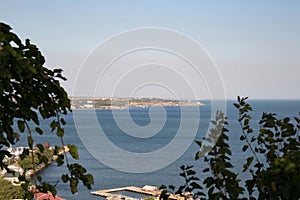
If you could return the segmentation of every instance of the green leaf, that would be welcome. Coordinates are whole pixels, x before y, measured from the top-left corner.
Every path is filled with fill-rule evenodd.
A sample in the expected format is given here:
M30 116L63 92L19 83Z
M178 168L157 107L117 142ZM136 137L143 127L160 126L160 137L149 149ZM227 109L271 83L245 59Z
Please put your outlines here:
M287 123L291 120L290 119L289 117L285 117L283 120L284 123Z
M60 120L62 124L62 125L66 125L67 124L65 120L62 118L60 119L62 120Z
M205 184L207 188L208 188L213 185L215 181L214 180L212 177L207 177L203 182L203 184Z
M170 195L167 190L163 189L165 190L162 190L161 194L160 192L159 200L168 200Z
M12 156L10 152L6 150L0 150L0 159L3 160L7 155L7 157L11 157ZM0 170L2 166L3 165L1 165Z
M94 184L94 179L92 175L93 174L87 174L86 177L90 184Z
M193 181L190 185L194 188L192 189L203 189L198 183L194 182Z
M36 127L35 129L37 133L39 133L41 136L43 133L42 129L38 128L40 127Z
M187 174L188 176L193 175L197 174L196 173L195 171L191 170L187 170Z
M20 182L23 181L25 182L26 181L26 177L23 175L21 176L19 176L18 179Z
M51 185L49 189L49 190L52 194L54 196L58 195L57 194L57 192L54 186Z
M76 146L71 144L68 144L69 152L71 156L75 159L79 159L79 157L78 150Z
M64 163L64 155L61 154L57 156L56 162L58 166L62 166Z
M78 192L77 186L78 184L78 180L77 179L72 177L70 180L70 185L71 191L73 194Z
M242 149L243 153L244 152L247 150L249 146L248 145L244 145Z
M26 131L25 130L25 125L24 121L20 120L17 121L17 122L19 130L22 132Z
M30 148L31 150L33 147L33 145L34 141L32 137L30 136L28 136L28 145Z
M208 168L206 168L202 171L205 173L210 171L210 169Z
M175 190L175 186L173 185L169 185L169 189L171 190Z
M243 172L247 171L249 168L254 159L254 157L251 157L247 158L247 162L244 166L243 164Z
M250 134L248 133L253 133L253 129L249 127L249 129L247 129L247 133Z
M161 185L159 188L159 190L163 190L167 188L165 185Z
M61 177L64 183L65 183L69 180L69 176L67 174L63 174Z
M7 79L11 79L12 75L8 69L4 68L1 69L0 78L2 79L3 78Z
M200 147L201 147L202 143L201 141L195 141L196 144Z
M42 144L38 144L36 145L41 153L45 152L44 151L44 146Z
M70 101L67 93L60 84L60 80L65 80L60 69L49 69L45 67L45 59L36 45L32 44L27 38L24 45L17 35L12 32L10 26L0 22L0 92L2 92L0 99L0 158L2 162L6 152L1 151L3 145L8 147L15 144L19 137L18 133L24 132L28 131L27 140L28 145L32 150L35 143L33 137L28 137L32 133L43 134L43 130L39 125L39 117L46 119L45 123L49 123L52 132L54 131L62 138L64 131L63 129L57 130L60 125L65 125L66 121L60 116L66 115L70 108ZM42 144L37 144L38 151L35 156L37 161L47 162L48 155ZM29 166L32 161L29 155L29 148L25 148L19 160L23 166ZM26 192L22 199L33 199L33 192L28 190L30 180L23 179L24 175L22 178L25 182L20 185ZM41 185L37 185L37 189L41 188L46 192L50 191L55 195L56 193L55 188L44 181ZM81 173L78 179L87 182L88 177ZM58 156L58 164L62 166L64 155ZM8 196L0 199L15 199ZM0 168L4 167L5 163L1 162ZM78 158L74 150L73 156ZM41 177L37 177L38 181L42 181ZM27 125L32 125L32 129ZM25 139L20 136L20 140ZM27 160L29 164L25 165ZM60 119L59 121L52 119ZM82 168L78 170L84 171Z
M50 125L51 131L52 132L57 128L59 124L58 123L58 122L54 121L56 120L53 120Z
M204 155L203 151L198 151L195 155L195 160L199 160L200 158L204 156Z
M26 158L28 155L29 157L29 150L27 147L26 150L25 148L20 156L21 161L22 160Z
M64 135L64 129L59 127L58 127L56 135L59 137L63 137Z
M17 142L18 142L20 138L20 134L14 132L12 135L13 135L13 138L15 138Z
M37 179L40 183L42 181L42 177L41 176L37 176Z
M238 109L240 108L240 105L237 103L232 104Z

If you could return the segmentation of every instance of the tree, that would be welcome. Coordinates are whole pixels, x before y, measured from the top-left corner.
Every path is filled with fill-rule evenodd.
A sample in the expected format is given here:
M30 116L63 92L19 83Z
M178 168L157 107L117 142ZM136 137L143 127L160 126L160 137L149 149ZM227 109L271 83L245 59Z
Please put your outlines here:
M242 129L242 134L239 139L246 142L242 149L243 152L249 151L253 154L246 159L243 172L248 171L251 173L252 177L245 181L249 197L249 199L254 199L253 194L254 192L258 192L258 199L268 199L277 200L281 199L292 200L296 200L300 198L300 138L299 134L300 126L300 119L295 116L293 122L289 117L285 117L282 119L278 119L275 113L263 113L259 123L259 129L256 134L251 127L251 117L249 113L253 108L246 102L247 98L242 98L238 97L238 103L234 104L239 112L239 118L238 120Z
M11 30L11 26L0 22L0 95L0 163L1 169L6 167L3 161L5 156L10 156L9 152L3 149L4 146L8 147L17 143L21 133L27 133L27 138L29 149L23 152L21 159L30 154L34 167L34 155L33 150L34 144L33 131L43 135L43 131L40 125L40 118L45 119L53 119L49 125L51 129L60 139L62 146L66 146L63 139L64 133L64 127L66 123L63 116L70 112L70 101L66 92L60 84L59 80L67 80L63 77L61 68L52 70L44 67L45 59L39 50L36 45L30 43L29 39L25 39L25 45ZM63 182L69 182L72 193L77 192L77 185L80 180L86 187L90 189L93 182L93 178L91 174L87 174L85 169L77 163L69 163L67 155L59 155L57 162L60 167L65 161L70 173L62 175ZM34 184L42 192L51 192L55 195L56 191L54 186L42 181L42 177L37 177ZM70 154L73 158L78 159L78 152L75 145L68 145L70 149ZM28 192L29 181L23 177L18 178L26 183L21 186ZM46 163L49 159L41 155L37 158ZM44 151L42 144L36 144L40 151ZM27 193L25 198L31 197L33 193ZM53 153L58 154L58 150Z
M16 186L11 183L11 182L4 179L0 177L0 186L1 184L0 191L0 199L18 199L22 198L25 194L24 190L19 186Z
M182 173L179 175L184 178L185 183L175 191L175 186L171 185L167 188L163 186L164 190L161 195L161 199L168 199L171 192L182 195L187 192L192 192L194 198L207 199L248 199L253 200L257 199L280 200L296 200L300 198L300 138L299 134L300 126L300 119L294 116L294 122L288 117L279 120L274 113L263 113L259 122L259 130L255 132L251 125L251 116L248 112L252 111L252 107L246 102L247 98L242 98L238 97L238 102L233 105L238 109L239 116L238 121L241 127L241 135L232 135L239 138L243 143L242 152L250 151L250 156L245 159L243 167L243 172L250 172L251 177L244 181L245 188L241 186L241 180L238 173L233 170L236 164L231 161L231 151L228 143L230 131L226 129L227 122L223 113L217 112L216 119L211 122L214 126L210 131L209 136L204 138L202 142L196 141L200 148L196 155L196 160L202 159L208 166L200 171L208 176L201 182L192 166L181 166Z

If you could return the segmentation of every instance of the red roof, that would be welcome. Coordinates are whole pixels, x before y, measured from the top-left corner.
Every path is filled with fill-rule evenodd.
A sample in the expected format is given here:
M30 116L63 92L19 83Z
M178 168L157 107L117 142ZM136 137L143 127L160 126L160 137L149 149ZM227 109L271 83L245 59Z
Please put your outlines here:
M57 196L54 197L51 193L46 193L38 192L34 194L34 198L37 200L66 200L62 198Z

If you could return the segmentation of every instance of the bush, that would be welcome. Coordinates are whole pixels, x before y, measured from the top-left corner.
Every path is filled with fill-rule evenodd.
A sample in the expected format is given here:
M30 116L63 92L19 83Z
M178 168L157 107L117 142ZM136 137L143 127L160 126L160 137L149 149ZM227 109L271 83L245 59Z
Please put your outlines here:
M251 127L251 116L248 112L252 111L252 107L246 102L247 98L242 98L238 97L238 102L233 105L238 109L239 116L238 121L241 127L241 133L238 138L245 143L241 150L244 152L250 152L250 156L244 161L243 172L250 172L251 177L246 180L242 183L237 173L232 170L236 164L231 161L231 151L228 143L229 139L228 135L229 131L226 128L227 123L226 118L223 113L217 112L216 119L211 122L214 126L210 131L210 135L201 141L196 141L200 148L196 155L196 160L202 158L207 165L207 167L201 171L208 176L201 182L192 166L181 166L182 173L179 174L185 179L185 184L179 187L175 190L176 186L170 185L167 189L164 185L160 188L164 189L160 198L167 199L171 191L182 195L186 192L192 192L194 198L205 199L248 199L295 200L300 199L300 138L299 134L300 126L300 119L295 117L293 122L288 116L282 119L278 119L274 113L263 113L259 123L259 129L256 133ZM245 188L240 185L245 184Z
M2 178L0 178L0 199L19 199L23 198L23 197L25 193L21 187L19 186L14 186L11 182L6 180Z

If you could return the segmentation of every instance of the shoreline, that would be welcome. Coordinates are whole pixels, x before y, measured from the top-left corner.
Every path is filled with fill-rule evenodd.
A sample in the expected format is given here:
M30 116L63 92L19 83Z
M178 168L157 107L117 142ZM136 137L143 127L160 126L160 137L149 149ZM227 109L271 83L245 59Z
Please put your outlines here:
M134 108L144 108L144 109L152 107L159 107L157 106L166 107L198 107L205 106L205 104L199 102L199 104L191 105L186 104L180 105L149 105L143 106L145 105L128 106L106 106L86 108L80 108L74 107L70 109L72 110L120 110Z
M201 100L172 100L156 98L124 98L102 97L72 97L70 98L71 104L71 109L81 109L85 110L85 109L89 110L94 109L122 109L134 107L138 107L145 108L153 106L200 106L205 105L199 101Z
M44 163L42 163L40 164L36 166L35 165L35 169L31 169L25 172L25 177L28 178L32 177L33 176L42 170L46 167L46 164ZM63 155L61 154L65 155L69 150L70 149L66 146L64 146L64 150L62 150L57 154L59 155ZM49 160L48 164L52 164L58 157L58 156L53 155L51 160Z

